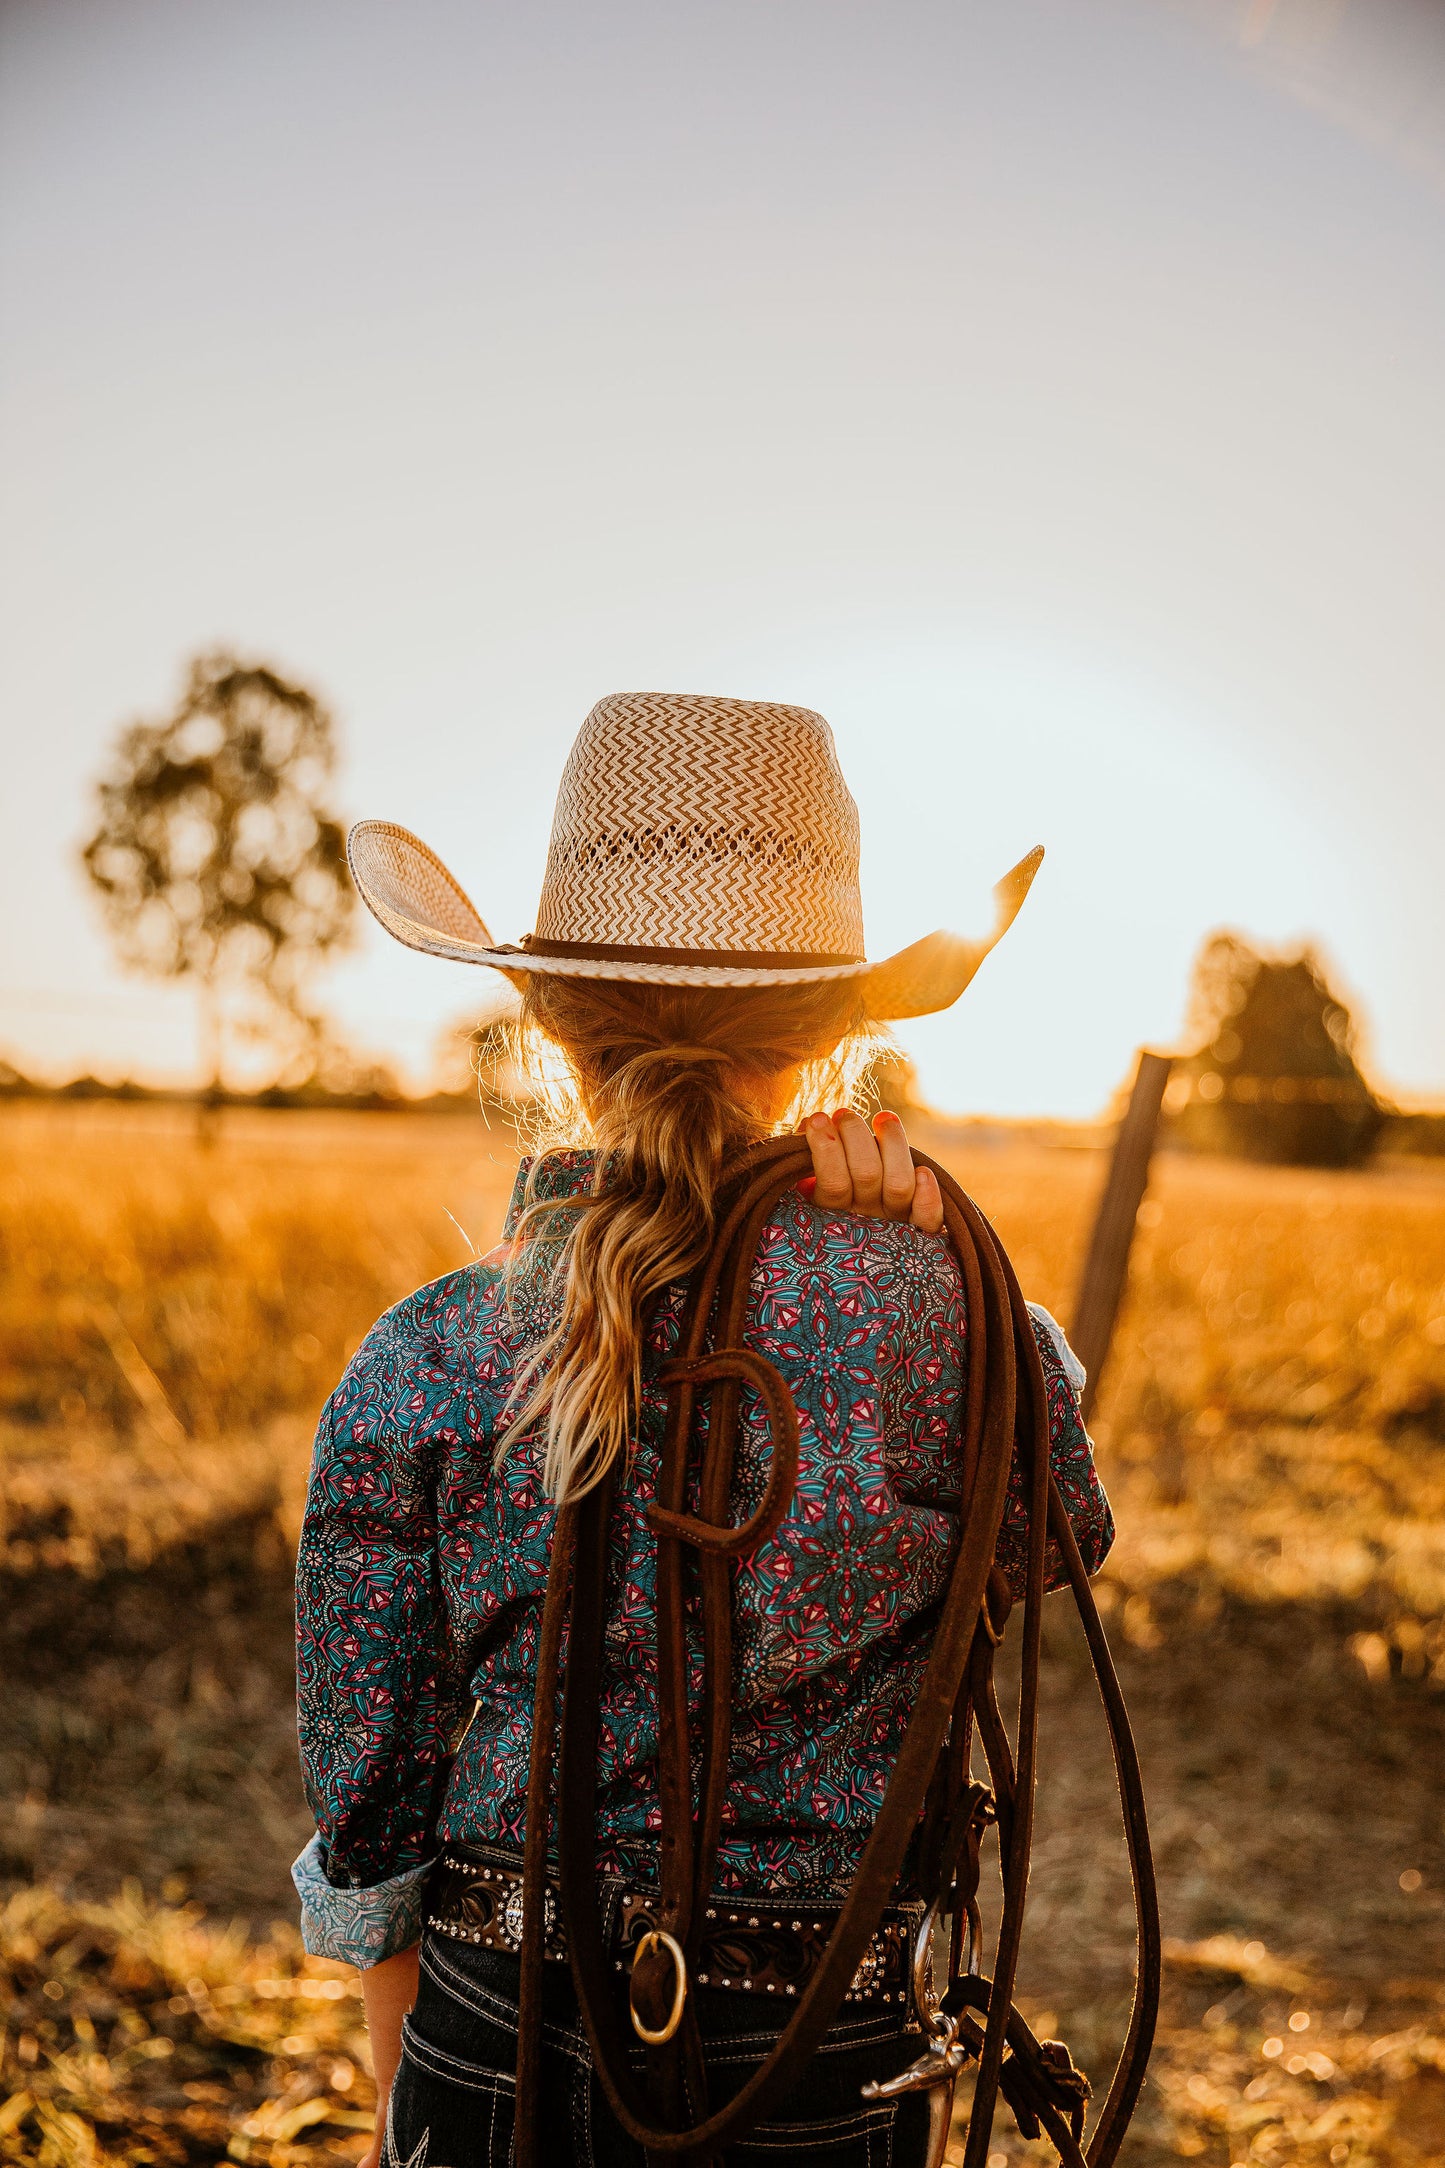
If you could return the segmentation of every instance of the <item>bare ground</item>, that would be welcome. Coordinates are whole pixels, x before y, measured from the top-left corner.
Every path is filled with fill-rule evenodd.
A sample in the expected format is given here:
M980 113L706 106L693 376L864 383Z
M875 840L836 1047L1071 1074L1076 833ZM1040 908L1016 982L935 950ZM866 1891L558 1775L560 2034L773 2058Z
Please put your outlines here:
M1144 1648L1117 1637L1149 1790L1169 1958L1160 2046L1126 2161L1416 2162L1445 2158L1445 1910L1440 1775L1445 1766L1445 1699L1435 1687L1393 1676L1371 1682L1349 1645L1360 1623L1350 1612L1247 1603L1176 1585L1155 1594ZM43 1564L0 1585L8 1700L3 1759L3 1871L13 1884L40 1880L76 1899L109 1898L127 1876L174 1906L192 1898L218 1921L240 1914L259 1931L292 1911L288 1864L309 1828L297 1781L290 1713L290 1546L267 1502L158 1552L147 1565L92 1575ZM1054 1599L1048 1621L1036 1862L1022 1990L1037 2020L1066 2037L1101 2085L1127 2008L1133 1929L1112 1775L1084 1649L1065 1599ZM299 2158L344 2157L357 2141L313 2129ZM1031 2158L1002 2112L994 2144L1009 2160ZM37 2022L63 2035L65 2010L39 2003Z

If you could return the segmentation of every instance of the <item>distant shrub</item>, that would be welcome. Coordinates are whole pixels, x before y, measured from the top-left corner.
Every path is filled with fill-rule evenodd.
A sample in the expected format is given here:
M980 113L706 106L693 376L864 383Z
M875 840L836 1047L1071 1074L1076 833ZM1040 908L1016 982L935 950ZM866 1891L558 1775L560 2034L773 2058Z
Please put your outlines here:
M1235 934L1223 932L1210 937L1196 963L1191 1007L1198 1049L1177 1065L1173 1085L1175 1139L1192 1149L1285 1164L1349 1167L1368 1159L1384 1124L1385 1112L1356 1063L1356 1031L1348 1010L1330 989L1317 956L1307 949L1286 957L1265 957Z
M1396 1110L1389 1114L1382 1142L1386 1150L1414 1157L1445 1157L1445 1112L1425 1110L1407 1111Z

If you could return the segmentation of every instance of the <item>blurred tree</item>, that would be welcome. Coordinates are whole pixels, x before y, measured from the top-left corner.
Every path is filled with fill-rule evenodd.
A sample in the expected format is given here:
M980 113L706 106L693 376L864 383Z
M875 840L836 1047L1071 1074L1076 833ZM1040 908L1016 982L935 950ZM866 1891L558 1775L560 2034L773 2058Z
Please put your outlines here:
M1344 1004L1332 993L1317 957L1307 949L1288 957L1267 958L1233 933L1219 932L1206 942L1195 964L1189 1023L1198 1051L1176 1064L1169 1097L1178 1103L1175 1137L1191 1148L1284 1163L1340 1166L1360 1163L1370 1154L1386 1115L1357 1065L1355 1028Z
M133 723L121 732L112 766L97 785L97 826L81 853L125 963L156 976L190 978L198 987L209 1098L218 1097L223 1074L226 1003L237 997L250 1004L249 1029L274 1043L283 1069L310 1075L326 1042L324 1028L305 1000L306 983L318 958L346 939L356 904L345 866L344 830L326 801L336 751L331 715L315 695L269 668L217 650L193 660L178 708L162 721Z

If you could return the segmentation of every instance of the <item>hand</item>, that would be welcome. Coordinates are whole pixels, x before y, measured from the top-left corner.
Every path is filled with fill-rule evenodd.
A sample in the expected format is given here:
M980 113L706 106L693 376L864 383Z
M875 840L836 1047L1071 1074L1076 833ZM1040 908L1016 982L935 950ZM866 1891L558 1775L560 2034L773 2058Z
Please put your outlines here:
M377 2092L375 2136L356 2168L380 2168L390 2091L401 2056L403 2019L415 2004L419 1983L419 1950L415 1945L361 1972L361 1980L366 2020Z
M355 2168L381 2168L389 2103L390 2084L383 2090L378 2090L373 2137L366 2150L355 2163Z
M810 1185L814 1203L825 1209L839 1209L908 1224L928 1233L941 1233L944 1224L943 1203L937 1179L928 1168L915 1168L902 1122L892 1112L879 1112L870 1126L848 1108L832 1115L818 1111L805 1121L801 1130L808 1143L814 1170Z

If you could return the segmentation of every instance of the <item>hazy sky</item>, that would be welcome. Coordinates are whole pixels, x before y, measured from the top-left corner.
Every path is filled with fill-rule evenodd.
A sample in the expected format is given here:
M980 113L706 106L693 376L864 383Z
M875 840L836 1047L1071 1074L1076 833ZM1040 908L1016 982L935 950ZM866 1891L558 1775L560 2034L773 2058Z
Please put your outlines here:
M1444 1092L1445 810L1445 10L1404 0L1116 0L730 0L515 6L456 0L8 0L0 9L0 611L7 782L0 811L0 1050L24 1065L181 1075L196 1043L189 999L118 975L73 863L92 776L116 725L173 697L185 655L216 640L274 659L324 692L343 727L345 811L399 818L439 848L503 939L531 926L557 775L571 734L600 693L653 687L799 700L829 715L863 816L870 953L973 916L978 892L1035 841L1049 853L1026 914L955 1013L904 1031L940 1104L1008 1111L1097 1109L1141 1043L1177 1032L1191 953L1219 922L1271 941L1318 937L1367 1018L1375 1072L1400 1090ZM486 1000L485 975L399 951L371 926L327 994L357 1039L421 1065L440 1023Z

